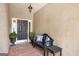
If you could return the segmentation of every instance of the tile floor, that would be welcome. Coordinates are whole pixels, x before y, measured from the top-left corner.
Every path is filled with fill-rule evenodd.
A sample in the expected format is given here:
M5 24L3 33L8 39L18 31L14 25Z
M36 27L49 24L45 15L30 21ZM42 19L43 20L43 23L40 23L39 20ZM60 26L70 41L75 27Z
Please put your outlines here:
M9 56L43 56L43 49L38 47L33 48L33 46L31 44L31 43L24 42L26 43L22 43L15 45L17 46L12 46L10 47ZM53 54L49 53L50 56L53 56L51 55Z

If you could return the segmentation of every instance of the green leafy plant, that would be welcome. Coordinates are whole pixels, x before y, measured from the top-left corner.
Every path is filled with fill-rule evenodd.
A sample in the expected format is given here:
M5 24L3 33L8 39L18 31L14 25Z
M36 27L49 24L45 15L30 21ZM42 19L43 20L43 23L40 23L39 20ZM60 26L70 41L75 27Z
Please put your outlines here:
M9 34L10 41L12 44L13 46L15 44L17 35L15 32L13 32Z
M35 33L33 32L29 32L29 37L31 41L32 39L35 35Z
M17 34L14 32L13 32L9 34L9 37L12 38L16 38Z

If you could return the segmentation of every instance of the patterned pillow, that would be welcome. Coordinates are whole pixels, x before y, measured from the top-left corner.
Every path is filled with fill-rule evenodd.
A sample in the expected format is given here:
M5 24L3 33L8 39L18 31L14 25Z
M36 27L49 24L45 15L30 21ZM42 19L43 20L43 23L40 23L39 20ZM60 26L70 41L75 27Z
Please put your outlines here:
M35 41L42 42L43 36L41 35L37 35L37 40Z
M50 46L51 45L51 41L49 37L46 37L45 44L46 46Z

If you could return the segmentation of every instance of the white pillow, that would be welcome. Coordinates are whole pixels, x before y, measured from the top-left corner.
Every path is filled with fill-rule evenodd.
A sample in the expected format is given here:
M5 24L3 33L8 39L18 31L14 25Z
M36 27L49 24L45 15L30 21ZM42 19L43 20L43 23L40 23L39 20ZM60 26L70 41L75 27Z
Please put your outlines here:
M46 42L45 40L46 43L45 44L46 46L50 46L50 42L47 42L51 40L50 39L49 37L46 37Z
M37 35L37 41L42 42L42 40L43 36L39 35Z
M46 37L46 41L50 41L50 38L48 37Z

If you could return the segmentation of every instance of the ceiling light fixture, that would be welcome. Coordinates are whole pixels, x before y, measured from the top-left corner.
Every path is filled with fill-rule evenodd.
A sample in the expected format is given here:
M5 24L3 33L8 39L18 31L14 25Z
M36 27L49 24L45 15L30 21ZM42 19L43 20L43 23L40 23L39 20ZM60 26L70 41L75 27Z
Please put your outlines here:
M29 12L31 13L33 8L31 5L31 3L28 7Z

